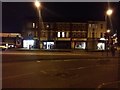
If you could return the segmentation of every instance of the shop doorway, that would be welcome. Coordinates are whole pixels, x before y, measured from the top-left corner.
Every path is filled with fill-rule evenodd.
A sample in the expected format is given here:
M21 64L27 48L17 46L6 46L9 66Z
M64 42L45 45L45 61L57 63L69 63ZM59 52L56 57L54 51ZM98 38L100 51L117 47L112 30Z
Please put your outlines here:
M54 42L43 42L43 49L54 49L54 44L55 46Z

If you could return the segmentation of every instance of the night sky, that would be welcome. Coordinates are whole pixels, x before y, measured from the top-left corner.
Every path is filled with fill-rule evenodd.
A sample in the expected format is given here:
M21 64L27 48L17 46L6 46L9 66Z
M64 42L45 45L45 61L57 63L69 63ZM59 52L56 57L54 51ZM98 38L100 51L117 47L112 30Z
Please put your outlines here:
M108 3L99 2L95 3L91 2L57 2L42 2L42 13L43 21L68 21L79 22L91 20L104 20L105 14L106 11L108 7ZM3 2L2 5L2 18L3 32L21 32L22 30L23 24L25 20L26 20L30 17L36 17L37 15L37 11L34 5L34 3L30 2ZM112 21L114 29L114 30L118 29L118 4L117 2L115 3L110 3L110 6L114 11L112 15Z

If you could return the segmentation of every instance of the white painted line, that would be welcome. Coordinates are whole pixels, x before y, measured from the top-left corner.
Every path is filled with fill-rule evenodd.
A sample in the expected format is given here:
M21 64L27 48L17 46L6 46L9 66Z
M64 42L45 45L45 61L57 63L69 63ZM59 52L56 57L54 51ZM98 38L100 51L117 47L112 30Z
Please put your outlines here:
M118 83L120 83L120 81L110 81L112 82L108 82L100 84L97 88L97 90L101 90L99 89L106 85L114 84L118 84L119 85Z
M38 60L37 62L40 63L38 62L42 62Z
M46 74L48 73L45 71L40 71L41 73Z
M0 79L1 80L9 79L16 78L29 75L33 74L33 72L31 73L22 74L11 76L10 76Z

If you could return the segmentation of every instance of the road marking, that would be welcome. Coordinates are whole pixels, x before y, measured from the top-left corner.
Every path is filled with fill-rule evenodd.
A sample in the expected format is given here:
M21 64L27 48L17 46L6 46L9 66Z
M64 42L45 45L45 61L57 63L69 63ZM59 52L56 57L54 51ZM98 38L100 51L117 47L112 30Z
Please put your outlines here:
M76 68L79 69L84 69L88 67L78 67L80 68Z
M40 63L38 62L42 62L38 60L37 62Z
M40 71L41 73L46 74L48 73L45 71Z
M29 75L33 74L34 72L30 73L22 74L11 76L10 76L0 79L1 80L9 79L14 78L16 78Z
M67 70L74 70L87 69L96 67L100 67L104 65L96 65L92 66L94 65L86 67L81 67L69 69ZM113 65L109 65L110 66L115 66ZM107 65L107 66L108 66L108 65Z
M16 78L29 75L36 73L34 72L30 73L22 74L11 76L9 76L4 78L0 78L0 80L4 80L14 78ZM47 72L45 71L39 71L42 72L40 73L47 74Z
M97 90L100 90L103 86L112 84L116 84L120 85L117 83L120 83L120 81L110 81L112 82L108 82L100 84L97 88Z

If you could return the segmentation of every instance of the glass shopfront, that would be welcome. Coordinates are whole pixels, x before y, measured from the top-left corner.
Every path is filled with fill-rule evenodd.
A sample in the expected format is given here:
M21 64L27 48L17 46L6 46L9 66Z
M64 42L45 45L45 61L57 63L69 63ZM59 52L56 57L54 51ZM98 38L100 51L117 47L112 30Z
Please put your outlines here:
M86 42L75 42L75 49L85 49L86 47Z
M43 49L53 49L54 47L54 42L43 42Z

